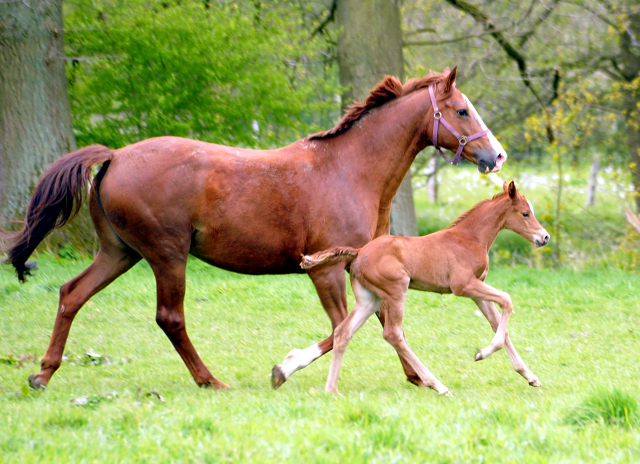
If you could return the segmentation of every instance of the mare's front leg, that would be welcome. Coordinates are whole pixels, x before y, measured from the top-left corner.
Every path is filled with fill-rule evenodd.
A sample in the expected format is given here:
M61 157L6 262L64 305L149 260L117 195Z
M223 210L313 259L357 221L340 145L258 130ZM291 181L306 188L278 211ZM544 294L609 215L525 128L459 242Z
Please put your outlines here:
M530 385L535 387L542 386L536 375L531 372L520 357L511 341L507 330L505 338L505 348L510 358L515 370L527 380ZM493 302L482 300L474 300L479 308L488 320L494 332L496 332L499 326L500 316Z
M347 308L345 266L344 261L339 261L331 264L311 269L307 272L315 287L323 307L331 320L332 328L332 333L325 339L304 349L292 349L282 363L275 366L272 371L272 388L277 389L295 372L307 366L333 348L334 329L348 316Z
M494 288L480 280L473 277L460 286L452 281L451 288L455 296L462 296L470 298L474 300L485 300L497 303L502 308L502 314L499 320L495 335L490 345L478 351L475 357L476 361L483 360L504 346L507 335L507 327L509 316L513 310L513 306L509 294ZM457 279L464 282L467 279Z

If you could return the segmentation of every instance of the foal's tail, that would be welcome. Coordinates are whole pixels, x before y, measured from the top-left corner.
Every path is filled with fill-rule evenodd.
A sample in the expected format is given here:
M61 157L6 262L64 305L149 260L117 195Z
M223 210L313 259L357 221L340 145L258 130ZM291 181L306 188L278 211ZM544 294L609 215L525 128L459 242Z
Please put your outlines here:
M66 155L54 162L41 177L28 206L26 218L22 230L10 236L12 244L7 251L8 257L5 262L13 265L20 281L24 282L25 276L34 266L30 263L25 263L39 243L55 228L60 228L76 216L84 200L87 185L91 175L91 168L95 165L109 161L113 158L113 152L106 147L99 145L86 147Z
M346 260L348 264L357 257L360 249L357 249L349 247L335 247L324 251L316 253L310 256L304 255L300 264L301 268L306 269L312 268L328 261L335 261L343 259L346 257L351 258Z

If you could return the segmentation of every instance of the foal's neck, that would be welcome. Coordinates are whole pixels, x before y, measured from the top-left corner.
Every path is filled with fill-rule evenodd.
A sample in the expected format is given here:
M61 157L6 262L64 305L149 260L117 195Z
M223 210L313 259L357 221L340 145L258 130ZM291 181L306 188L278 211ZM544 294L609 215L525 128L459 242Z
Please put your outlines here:
M507 210L510 204L509 198L506 194L479 203L462 215L451 229L452 230L468 238L471 242L486 247L487 254L490 249L497 235L505 226Z

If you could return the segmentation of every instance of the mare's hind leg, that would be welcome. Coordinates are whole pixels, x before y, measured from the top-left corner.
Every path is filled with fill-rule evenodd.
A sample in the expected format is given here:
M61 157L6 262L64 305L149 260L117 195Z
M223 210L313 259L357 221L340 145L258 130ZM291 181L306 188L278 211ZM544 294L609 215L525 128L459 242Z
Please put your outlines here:
M41 371L37 374L32 374L29 378L29 383L32 389L44 389L53 375L60 365L71 325L77 312L87 300L104 288L139 261L140 257L131 250L125 251L121 249L109 246L103 243L93 263L79 275L61 287L58 310L52 335L47 351L41 361Z
M216 379L207 368L196 351L187 334L183 303L186 285L185 277L186 261L186 255L183 260L161 260L159 264L150 263L156 278L157 288L157 310L156 321L168 337L183 360L197 384L202 387L212 387L218 389L229 389L228 385Z
M507 330L505 337L505 348L516 372L517 372L525 378L531 386L537 387L541 385L536 375L531 372L520 357L510 339L508 331ZM500 320L500 315L495 307L494 303L486 300L474 300L477 305L489 322L494 332L496 332L498 328Z

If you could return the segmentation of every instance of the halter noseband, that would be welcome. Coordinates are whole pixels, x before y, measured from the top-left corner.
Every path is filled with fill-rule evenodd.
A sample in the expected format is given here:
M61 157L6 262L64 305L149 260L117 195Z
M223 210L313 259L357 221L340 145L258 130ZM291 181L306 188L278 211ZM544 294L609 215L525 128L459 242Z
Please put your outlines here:
M470 136L460 135L444 118L438 108L434 93L434 85L429 85L429 91L434 113L433 140L434 147L438 149L441 156L448 162L453 165L457 165L459 163L464 146L469 142L481 137L489 133L489 129L484 130ZM455 157L452 159L446 156L437 142L438 138L438 130L440 122L455 136L459 143L459 145Z

